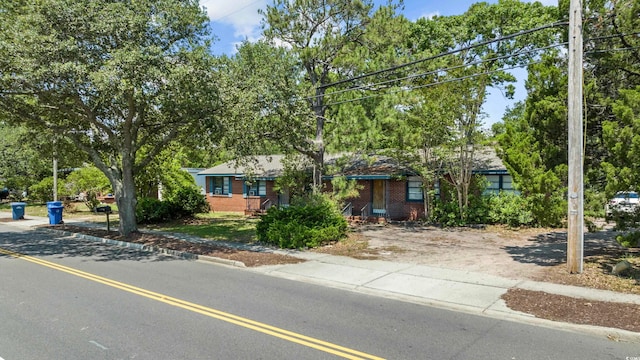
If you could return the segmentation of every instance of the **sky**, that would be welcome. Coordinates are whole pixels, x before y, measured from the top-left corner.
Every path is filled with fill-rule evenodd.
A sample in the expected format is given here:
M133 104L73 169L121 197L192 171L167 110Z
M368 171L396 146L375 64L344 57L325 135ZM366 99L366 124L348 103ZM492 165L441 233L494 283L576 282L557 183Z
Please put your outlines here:
M234 54L237 45L245 40L252 41L259 40L261 33L261 16L258 12L259 9L265 9L267 4L272 4L274 0L200 0L201 5L205 7L211 22L212 33L218 38L211 49L216 54ZM400 13L410 20L414 21L420 18L438 15L446 16L463 14L472 4L479 1L461 0L404 0L404 8ZM484 128L490 128L491 124L500 121L506 108L513 105L516 101L523 100L526 95L524 87L524 81L526 77L526 70L517 70L512 73L518 78L514 100L506 99L498 89L490 89L490 93L482 110L489 115L484 124ZM546 5L557 5L558 0L537 0ZM373 0L377 4L387 3L383 0ZM496 3L498 0L484 0L490 3ZM522 0L528 2L533 0Z

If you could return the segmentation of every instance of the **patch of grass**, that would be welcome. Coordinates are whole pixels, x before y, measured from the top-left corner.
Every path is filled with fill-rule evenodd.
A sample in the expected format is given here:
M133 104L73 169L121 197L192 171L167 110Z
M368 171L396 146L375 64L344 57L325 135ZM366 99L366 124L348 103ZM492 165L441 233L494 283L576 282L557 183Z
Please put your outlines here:
M158 224L148 227L156 230L187 234L211 240L239 242L246 243L254 243L256 240L256 225L259 219L249 218L241 214L233 213L216 213L199 214L193 219L185 220L162 224Z
M373 260L379 258L377 249L368 249L369 244L365 237L358 233L349 233L346 239L313 249L312 251L334 255L351 257L357 259L362 259Z

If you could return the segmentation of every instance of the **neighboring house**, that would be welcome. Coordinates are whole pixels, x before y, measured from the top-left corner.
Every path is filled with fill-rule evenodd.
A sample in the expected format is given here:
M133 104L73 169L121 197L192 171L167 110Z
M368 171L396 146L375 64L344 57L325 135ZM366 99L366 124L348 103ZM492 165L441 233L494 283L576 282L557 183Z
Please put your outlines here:
M197 174L198 179L204 179L206 198L213 212L214 211L243 212L247 213L259 210L265 210L274 205L288 205L288 198L274 190L275 179L283 173L282 159L285 155L272 155L268 156L256 156L254 161L246 165L236 165L232 160L217 166L203 170Z
M359 196L350 200L346 208L347 215L360 216L364 218L375 217L396 220L416 220L424 215L424 197L421 178L411 169L386 156L374 155L348 159L335 175L327 175L323 177L326 190L331 191L331 179L335 176L344 176L347 180L356 180L359 190ZM206 197L213 211L226 211L250 213L259 210L265 210L274 205L288 205L288 194L275 191L274 186L275 181L283 172L282 160L284 155L258 156L252 166L236 166L232 161L199 172L197 177L206 179ZM511 177L493 149L484 148L477 151L474 169L475 174L484 175L490 183L484 193L497 193L501 191L514 191ZM328 167L337 167L338 156L327 155L326 160ZM246 182L250 177L251 183ZM436 194L440 194L437 187Z
M199 175L197 174L206 169L203 168L182 168L182 170L187 171L193 177L196 184L198 188L200 188L204 189L206 184L205 183L205 179L202 177L197 176Z

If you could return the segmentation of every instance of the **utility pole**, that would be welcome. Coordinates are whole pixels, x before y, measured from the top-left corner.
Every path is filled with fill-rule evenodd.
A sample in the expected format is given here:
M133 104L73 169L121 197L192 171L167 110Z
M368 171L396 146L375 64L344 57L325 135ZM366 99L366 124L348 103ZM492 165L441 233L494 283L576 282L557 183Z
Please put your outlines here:
M58 176L57 178L58 173L57 166L58 164L57 159L57 155L55 138L54 136L53 143L53 201L57 201L58 194L57 193L57 184Z
M583 47L582 24L582 0L570 0L569 28L568 81L568 200L568 224L567 263L569 273L581 273L583 269L584 220L583 215L584 196L583 163L583 112L582 108L583 82Z

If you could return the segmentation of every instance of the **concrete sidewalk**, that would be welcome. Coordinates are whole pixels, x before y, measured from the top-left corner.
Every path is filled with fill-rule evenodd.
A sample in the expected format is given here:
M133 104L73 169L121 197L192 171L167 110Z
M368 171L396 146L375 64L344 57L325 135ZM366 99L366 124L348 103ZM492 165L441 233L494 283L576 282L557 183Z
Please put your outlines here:
M509 279L481 273L412 264L373 260L359 260L347 257L298 251L275 250L274 252L304 258L306 262L295 264L264 266L246 270L293 280L306 282L363 293L476 314L581 332L588 332L598 336L604 336L625 341L640 342L640 333L616 329L556 322L537 318L529 314L519 312L509 309L500 297L510 289L515 288L539 291L578 298L601 301L640 304L640 295L626 294L595 289L524 280ZM10 220L12 213L0 212L0 229L4 226L18 227L28 229L37 225L48 224L48 219L29 216L24 220L14 221ZM77 225L92 225L66 218L65 223ZM185 240L192 241L196 240L185 235Z

